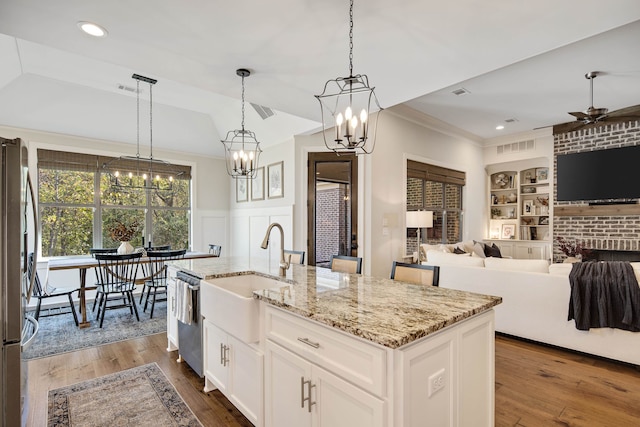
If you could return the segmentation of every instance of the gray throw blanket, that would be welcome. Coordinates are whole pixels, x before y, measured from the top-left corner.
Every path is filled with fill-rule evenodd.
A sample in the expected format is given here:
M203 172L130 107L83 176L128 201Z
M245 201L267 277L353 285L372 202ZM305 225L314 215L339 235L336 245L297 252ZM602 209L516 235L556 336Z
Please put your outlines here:
M571 294L569 304L568 320L575 319L576 328L580 330L586 330L605 327L616 328L640 333L640 289L630 262L618 261L609 262L580 262L574 263L569 277L571 288Z

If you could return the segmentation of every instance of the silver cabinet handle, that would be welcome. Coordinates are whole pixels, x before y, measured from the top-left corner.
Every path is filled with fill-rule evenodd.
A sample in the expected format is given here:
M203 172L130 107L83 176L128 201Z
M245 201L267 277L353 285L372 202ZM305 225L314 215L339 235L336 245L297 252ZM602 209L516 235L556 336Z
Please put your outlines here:
M312 388L316 387L310 382L312 381L308 381L307 383L308 395L308 412L311 413L312 411L312 406L317 403L315 401L314 403L311 399Z
M224 367L224 344L222 343L220 343L220 365L221 363Z
M299 337L296 339L301 342L310 346L317 349L318 348L320 347L320 344L315 342L310 341L308 338L305 338Z
M229 361L229 355L228 357L230 347L225 345L224 348L224 361L223 366L225 366L226 367Z
M316 387L311 382L311 380L305 381L304 377L301 377L301 408L304 408L306 402L308 402L308 412L311 413L312 407L317 402L312 402L311 399L312 388ZM305 384L307 387L307 392L308 396L305 398Z

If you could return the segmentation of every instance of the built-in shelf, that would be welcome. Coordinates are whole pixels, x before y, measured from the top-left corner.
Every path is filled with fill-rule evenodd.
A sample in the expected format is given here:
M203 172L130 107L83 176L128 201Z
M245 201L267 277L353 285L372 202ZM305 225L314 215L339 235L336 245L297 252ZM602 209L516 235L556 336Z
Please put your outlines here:
M554 216L605 216L628 215L640 215L640 204L623 204L619 205L558 205L554 206Z

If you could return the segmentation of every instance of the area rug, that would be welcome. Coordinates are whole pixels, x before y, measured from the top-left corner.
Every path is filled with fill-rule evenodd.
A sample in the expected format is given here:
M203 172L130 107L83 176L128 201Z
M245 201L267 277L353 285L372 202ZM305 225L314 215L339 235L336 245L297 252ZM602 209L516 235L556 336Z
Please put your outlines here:
M95 346L126 340L159 333L166 332L166 302L156 303L153 319L149 319L149 310L145 313L139 308L140 322L127 310L110 310L106 312L103 327L99 328L99 321L94 319L94 313L90 312L88 314L91 324L89 328L80 328L76 326L71 313L45 317L40 317L39 322L40 328L34 342L29 346L23 354L24 359L34 359Z
M150 426L156 427L173 426L203 426L198 420L156 363L152 363L65 387L48 391L48 427L79 426Z

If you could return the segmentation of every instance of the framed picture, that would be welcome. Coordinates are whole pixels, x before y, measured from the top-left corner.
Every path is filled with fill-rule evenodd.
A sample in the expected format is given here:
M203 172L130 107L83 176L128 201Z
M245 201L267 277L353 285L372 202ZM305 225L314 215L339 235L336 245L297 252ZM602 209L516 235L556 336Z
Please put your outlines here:
M502 229L501 238L504 239L514 239L515 237L515 224L504 224L502 225Z
M532 215L534 212L534 204L533 200L525 200L523 204L523 215Z
M267 179L268 199L279 198L284 197L283 188L283 161L274 163L267 166Z
M547 181L548 179L548 168L537 168L536 171L536 179L538 182L543 181Z
M256 176L251 182L251 200L254 201L260 200L264 200L264 167L259 167L256 171Z
M248 186L247 179L245 178L236 178L236 202L247 202L248 200Z
M549 225L549 217L547 216L543 216L539 218L539 225Z

